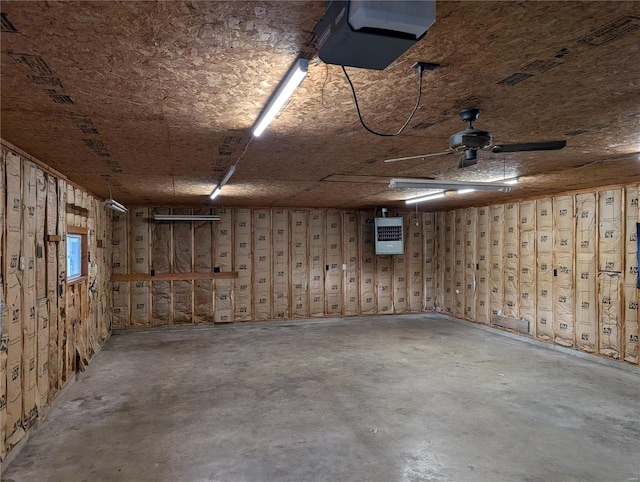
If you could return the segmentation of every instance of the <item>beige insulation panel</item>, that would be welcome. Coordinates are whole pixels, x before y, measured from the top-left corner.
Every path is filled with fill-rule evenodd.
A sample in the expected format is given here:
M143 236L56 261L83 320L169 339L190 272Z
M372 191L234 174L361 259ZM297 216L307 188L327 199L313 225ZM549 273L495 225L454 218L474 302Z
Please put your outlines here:
M455 230L455 211L447 211L444 215L444 274L443 278L444 294L444 312L451 315L455 314L455 305L456 301L455 294Z
M536 337L548 341L554 341L554 323L553 312L554 306L553 285L554 281L553 270L554 237L553 218L553 202L551 198L547 198L536 201L536 328Z
M40 413L47 404L48 400L49 382L49 375L48 371L49 359L49 322L48 301L45 297L38 300L37 313L37 347L36 362L37 392L36 404Z
M489 207L479 207L477 210L477 247L476 252L477 268L476 272L475 321L482 324L489 324L490 318L490 295L491 291L490 286L490 251L489 247L490 239L489 225L490 211Z
M309 283L308 279L309 273L309 248L307 231L308 229L308 211L302 210L294 210L290 212L291 220L291 304L292 314L294 318L305 318L309 316L309 298L308 291Z
M425 213L415 213L409 217L405 250L407 254L407 280L408 310L412 312L421 312L424 308L424 303L423 294L425 289L424 284L425 280L424 275L424 258L425 246L424 233Z
M536 201L525 201L520 203L519 208L519 247L519 276L518 280L519 286L519 317L529 323L529 333L534 335L536 320L536 251L535 253L536 239L535 223L536 219Z
M435 255L435 303L436 311L441 312L446 312L445 302L445 288L444 284L445 262L445 252L446 248L445 235L445 213L441 211L435 214L435 238L436 242Z
M112 282L112 325L114 329L123 329L128 327L130 318L129 315L129 282Z
M47 265L45 241L46 226L47 190L48 183L44 172L38 169L36 173L37 193L36 212L36 289L37 307L36 311L37 321L37 341L36 360L37 394L36 403L40 411L47 404L49 379L48 367L49 361L49 309L47 299L48 294L47 279Z
M377 300L376 287L376 260L374 244L374 230L373 225L367 221L371 218L371 213L359 212L360 224L361 241L360 250L360 306L362 315L377 313L376 304Z
M346 266L344 273L344 283L343 287L344 297L344 316L354 316L358 315L360 311L359 304L360 299L359 294L359 282L358 245L359 237L358 233L359 221L358 213L354 211L345 211L343 218L343 231L342 246L343 262Z
M597 304L596 285L597 277L596 254L596 193L587 193L576 195L576 235L575 248L576 252L575 287L576 302L575 307L575 315L576 347L581 350L588 352L595 352L597 348Z
M149 220L149 212L148 208L135 208L130 211L130 273L138 273L149 274L150 257Z
M504 296L504 238L505 232L504 217L505 205L492 205L489 209L489 229L490 241L489 245L490 263L489 273L490 279L490 316L503 316Z
M129 274L129 263L128 234L127 217L128 213L121 213L113 211L111 215L112 219L112 272L115 274Z
M37 345L37 316L36 312L37 306L35 256L37 186L36 175L37 169L35 163L23 159L22 164L22 230L21 263L25 263L22 273L22 306L21 310L23 335L22 358L22 380L23 424L28 424L37 417L37 374L36 367Z
M253 210L253 296L254 320L267 320L272 318L271 310L272 302L272 252L271 245L272 241L271 212L267 209Z
M453 301L454 299L453 314L458 318L465 318L465 287L466 283L465 274L465 212L462 208L454 211L454 221L455 225L454 240L454 272Z
M59 361L58 334L59 330L58 305L58 243L51 241L47 241L46 246L47 272L47 291L49 315L49 380L50 400L56 392L58 388L59 372L58 367ZM57 181L55 177L51 176L47 176L47 185L46 232L47 236L51 235L53 236L57 235L58 202L57 193ZM110 311L112 304L104 305L104 309ZM111 285L106 285L105 288L109 289ZM108 259L109 266L112 259ZM107 279L106 282L111 281Z
M253 260L252 245L252 219L251 210L247 209L236 209L234 212L235 221L234 228L234 253L235 269L238 273L235 285L236 286L235 297L235 321L250 321L252 318L252 267Z
M47 181L45 173L39 168L36 173L36 194L37 198L36 205L36 235L35 239L36 259L36 295L38 299L47 298L47 286L46 271L47 265L45 245L46 218L47 196Z
M6 427L7 411L6 413L7 390L7 356L8 338L6 330L1 333L0 344L0 461L5 459L6 452L5 447ZM4 241L3 237L5 225L5 204L6 200L5 193L5 160L6 152L3 147L0 151L0 267L4 276L4 252ZM4 277L0 275L0 302L0 323L9 323L9 309L5 303L4 290Z
M512 317L516 318L519 317L519 285L518 281L519 261L519 207L518 203L509 203L505 204L504 219L505 228L504 233L504 262L503 266L504 270L504 316Z
M638 363L638 292L637 288L638 268L638 261L637 224L639 220L638 191L638 186L631 186L626 188L625 199L626 235L624 293L624 360L631 363Z
M622 304L622 275L623 265L622 252L624 248L622 244L622 189L613 189L599 192L599 236L598 240L599 256L599 354L619 358L621 353Z
M408 300L407 289L408 285L407 280L407 257L404 255L392 255L393 269L393 277L391 285L393 288L392 301L394 313L404 313L408 311Z
M6 369L7 382L6 391L6 431L7 445L17 443L24 434L22 427L22 350L23 336L22 293L21 289L23 274L19 269L21 253L22 207L22 173L20 157L10 151L5 157L6 181L6 229L5 246L6 262L5 283L6 289L5 300L9 315L3 317L3 334L8 336L7 360Z
M343 279L342 252L342 221L341 212L336 210L330 210L326 212L326 224L325 228L326 242L325 263L329 270L325 270L325 280L326 306L325 310L327 315L332 316L340 316L343 310L342 301L342 283Z
M273 253L272 257L273 269L273 291L272 310L274 318L282 318L286 319L290 317L289 304L289 296L290 270L289 258L290 254L289 231L289 211L281 209L274 209L272 212L272 221L273 229L272 233Z
M193 259L193 221L181 221L172 223L173 235L173 273L189 273L193 271L192 261ZM173 320L174 324L188 324L193 322L193 282L190 280L176 280L172 282L173 291L172 295L173 301ZM180 215L187 215L192 214L191 209L185 208L173 209L173 214ZM133 302L133 291L132 294L132 314L134 309Z
M232 211L227 209L220 209L217 214L220 215L220 221L215 222L213 226L214 234L213 238L214 252L214 267L219 267L221 272L229 272L233 271L233 241L232 236L233 226ZM214 281L215 289L214 312L214 321L217 323L225 323L233 321L233 299L234 293L233 284L235 280L220 279Z
M171 229L172 231L171 223L165 222L156 222L151 224L152 249L151 258L151 268L158 274L171 273L172 236ZM151 286L152 296L151 325L160 326L172 324L173 317L172 302L172 290L170 281L153 281ZM171 214L170 208L154 208L151 214Z
M477 250L477 208L467 208L465 211L465 227L464 238L465 250L464 254L465 264L465 319L472 321L476 321L476 316L475 311L476 305L477 285L476 276L477 258L476 254Z
M58 308L58 344L61 354L59 358L59 385L61 388L66 381L65 358L64 351L66 338L68 346L68 330L70 322L67 318L67 296L66 292L68 288L66 282L67 255L66 246L66 235L67 231L66 212L65 208L67 203L66 198L67 194L66 181L58 179L57 206L58 206L57 233L61 240L58 244L58 265L57 269L58 275L58 300L57 304ZM128 315L126 321L128 324Z
M554 234L555 248L555 269L557 273L553 289L554 295L554 342L563 346L574 346L574 340L574 246L574 232L575 224L573 196L558 196L553 200L555 230Z
M393 312L393 277L392 273L393 269L393 256L387 255L383 256L376 256L376 276L377 298L378 313L383 314L388 314Z
M309 306L310 310L309 315L312 317L320 317L324 316L325 305L325 291L324 287L325 283L325 210L316 209L309 212L309 224L308 228L309 236Z
M424 219L423 225L424 253L424 297L423 310L434 310L436 305L436 246L435 213L431 212L423 213Z
M130 257L129 264L131 273L144 274L148 274L151 258L150 254L149 223L149 208L135 208L130 211L129 239L130 251ZM132 326L146 326L150 325L150 304L151 300L150 285L152 283L145 281L136 281L130 283L130 313Z

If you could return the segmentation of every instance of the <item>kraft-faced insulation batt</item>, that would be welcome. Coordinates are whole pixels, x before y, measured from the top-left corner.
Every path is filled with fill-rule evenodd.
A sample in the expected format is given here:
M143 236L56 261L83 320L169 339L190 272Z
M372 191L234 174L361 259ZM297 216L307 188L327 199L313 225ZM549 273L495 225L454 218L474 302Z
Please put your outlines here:
M360 212L360 231L361 235L360 254L360 305L362 314L376 314L376 288L375 284L376 262L376 258L374 248L374 229L373 224L368 221L372 218L371 213Z
M291 216L291 298L292 314L294 318L304 318L309 316L308 286L309 286L308 278L309 268L308 264L309 252L307 231L308 223L308 212L303 210L292 210Z
M490 271L490 254L489 245L490 241L489 222L489 207L481 207L477 209L477 253L476 257L477 261L476 282L476 307L475 314L477 322L483 324L489 324L490 318L490 279L489 275Z
M536 282L536 337L549 341L554 340L554 319L553 315L554 305L553 286L554 278L553 261L554 239L552 198L537 200L536 205Z
M247 209L236 209L234 215L235 219L234 232L234 252L235 270L238 274L235 284L236 288L235 293L235 321L250 321L252 318L252 268L253 258L252 253L251 210Z
M267 320L272 318L271 311L272 300L271 295L272 291L271 286L273 277L271 270L272 265L271 252L271 212L267 209L253 210L253 267L254 271L253 276L253 292L254 320Z
M339 316L342 314L342 282L343 278L342 261L342 221L340 211L330 210L326 214L326 252L325 265L329 268L325 270L326 315Z
M535 293L536 279L536 261L535 254L536 234L535 230L536 212L536 205L535 201L525 201L520 203L519 210L520 222L519 247L519 314L520 318L526 320L529 324L529 330L530 334L534 333L536 321Z
M504 238L504 262L503 266L504 272L504 316L516 318L519 317L519 285L518 281L519 261L519 207L517 203L507 203L505 206L504 221L505 225Z
M555 198L553 203L554 209L555 235L555 268L557 275L555 279L554 290L554 339L557 344L564 346L574 346L574 300L573 291L574 269L573 263L574 257L574 232L575 224L573 196L561 196Z
M444 293L444 312L454 316L456 303L455 290L455 220L456 216L455 211L449 211L444 214L444 265L443 269L444 273L443 281Z
M596 285L597 277L596 254L596 193L576 194L576 241L575 245L576 253L575 287L576 301L575 315L576 347L581 350L588 352L596 352L597 332L597 324Z
M454 274L453 297L454 302L453 313L457 318L465 318L465 288L466 284L465 275L465 210L459 209L454 211L454 223L455 228L454 237Z
M221 272L230 272L234 270L233 261L233 245L232 236L233 228L232 211L227 209L222 209L217 212L220 216L220 220L214 223L214 234L213 238L214 252L214 267L219 267ZM233 321L233 283L238 280L219 279L214 281L215 296L214 307L214 321L217 323L225 323Z
M211 273L213 269L212 236L213 224L216 222L206 221L195 221L193 224L193 236L194 240L193 247L194 250L193 271L200 273ZM194 280L194 312L193 319L195 323L208 323L213 322L213 280ZM201 209L199 210L194 210L194 214L204 215L208 215L212 214L210 209Z
M436 250L435 212L424 213L424 227L423 231L424 241L424 298L423 310L434 310L436 299Z
M289 212L282 209L276 209L272 211L273 236L273 314L274 318L289 318L290 314L289 307L289 285L290 281L289 250L290 246L289 239Z
M359 314L359 276L358 253L359 239L358 235L359 219L358 213L354 211L346 211L343 217L343 259L347 269L344 274L344 314L347 316L354 316Z
M152 259L151 268L158 274L171 273L171 246L172 240L171 227L172 223L164 222L156 222L151 224L152 248ZM171 299L172 293L170 281L152 281L152 306L151 321L152 325L157 326L168 325L172 323L172 318ZM152 214L171 214L170 208L155 208Z
M325 210L311 210L309 214L309 300L310 316L315 317L320 317L324 315L325 309L325 291L324 287L325 283L325 232L324 228L325 220Z
M621 230L623 221L622 216L622 189L616 189L599 192L599 331L599 354L620 358L620 332L622 317L621 303L622 287L622 248L621 244L622 236Z
M465 231L464 236L465 250L464 254L465 264L465 318L470 321L476 321L475 306L476 308L476 288L477 284L476 279L476 273L477 259L476 255L477 237L477 208L467 208L465 211Z
M504 246L504 205L494 205L490 207L489 221L490 241L490 313L491 317L496 316L503 316L504 296L504 254L503 250Z
M413 214L408 214L407 241L405 249L407 253L407 265L408 281L407 290L409 303L407 308L412 312L421 312L424 308L423 293L425 289L424 283L425 283L423 270L424 266L424 254L425 249L424 232L424 213L415 213Z
M639 220L638 191L637 185L631 187L627 187L625 195L626 236L624 292L625 307L624 312L624 318L625 322L624 331L624 360L633 363L638 363L638 293L637 289L638 269L638 255L637 224Z

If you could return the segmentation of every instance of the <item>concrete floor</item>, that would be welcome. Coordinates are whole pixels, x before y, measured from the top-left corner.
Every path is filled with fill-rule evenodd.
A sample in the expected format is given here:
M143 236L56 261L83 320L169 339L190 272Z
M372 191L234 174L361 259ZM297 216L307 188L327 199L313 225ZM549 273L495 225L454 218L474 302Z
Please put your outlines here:
M56 401L47 418L3 475L3 481L467 481L473 482L528 481L630 482L640 478L640 375L609 366L605 366L442 319L433 320L422 314L348 319L239 324L170 331L134 332L113 336L76 383Z

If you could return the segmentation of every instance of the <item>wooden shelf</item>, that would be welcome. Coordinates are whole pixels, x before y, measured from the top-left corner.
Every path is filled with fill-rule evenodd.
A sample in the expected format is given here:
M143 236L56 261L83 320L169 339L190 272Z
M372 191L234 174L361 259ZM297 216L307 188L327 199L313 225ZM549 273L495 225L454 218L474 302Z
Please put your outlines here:
M112 274L111 281L116 282L147 281L167 281L190 280L229 279L233 279L238 277L238 272L208 272L204 273L194 272L189 273L159 273L154 275L143 273L138 274L134 273L126 274Z

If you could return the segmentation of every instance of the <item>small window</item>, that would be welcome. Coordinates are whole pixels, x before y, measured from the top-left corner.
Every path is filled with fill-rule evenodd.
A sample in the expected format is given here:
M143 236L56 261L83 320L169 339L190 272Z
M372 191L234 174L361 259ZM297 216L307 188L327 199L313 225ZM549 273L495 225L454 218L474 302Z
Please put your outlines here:
M67 233L67 280L72 281L76 280L86 275L87 271L87 260L86 235L82 233L72 232Z

